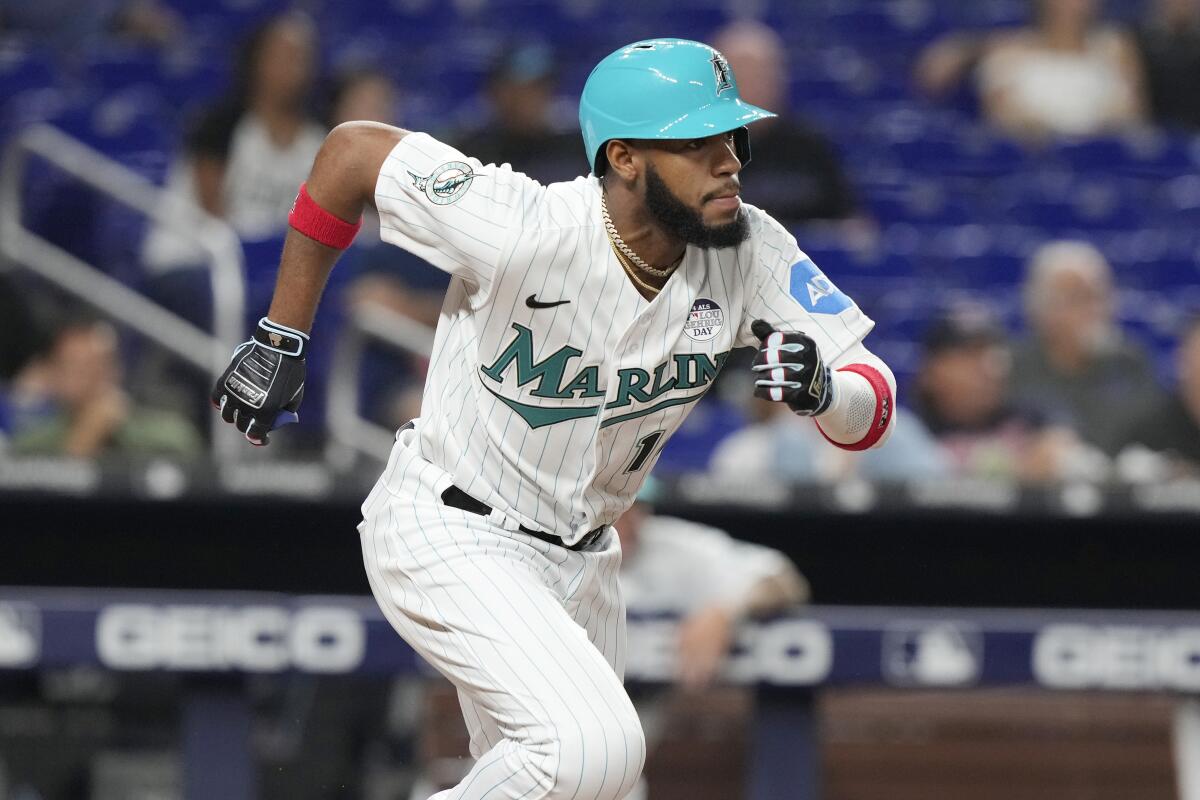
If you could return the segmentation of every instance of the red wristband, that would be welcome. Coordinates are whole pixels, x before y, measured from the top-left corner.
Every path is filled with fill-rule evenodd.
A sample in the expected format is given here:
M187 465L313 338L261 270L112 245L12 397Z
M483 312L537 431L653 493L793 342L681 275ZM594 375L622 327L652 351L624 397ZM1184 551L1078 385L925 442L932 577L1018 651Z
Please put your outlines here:
M849 444L838 442L829 437L821 427L818 420L814 420L819 431L829 442L842 449L853 451L867 450L881 439L891 421L893 400L891 390L887 381L879 371L867 364L853 363L837 370L855 373L866 379L874 391L876 398L876 407L871 426L862 439L857 442Z
M315 202L307 192L306 183L302 183L289 214L289 225L302 234L328 247L342 249L349 247L362 225L362 217L355 224L345 221L327 211Z

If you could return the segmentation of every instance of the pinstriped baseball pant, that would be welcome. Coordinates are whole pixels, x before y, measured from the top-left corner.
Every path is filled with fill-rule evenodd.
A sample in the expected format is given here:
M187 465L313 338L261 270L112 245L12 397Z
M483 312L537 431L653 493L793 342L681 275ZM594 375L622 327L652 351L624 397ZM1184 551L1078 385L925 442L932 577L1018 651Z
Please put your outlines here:
M388 621L413 648L457 686L476 764L460 785L434 796L433 800L621 800L634 787L645 761L645 742L637 715L623 687L625 612L618 588L619 541L611 529L586 551L575 552L497 527L486 518L443 505L438 498L440 470L410 455L394 451L389 467L363 506L364 518L359 527L367 574L375 597Z

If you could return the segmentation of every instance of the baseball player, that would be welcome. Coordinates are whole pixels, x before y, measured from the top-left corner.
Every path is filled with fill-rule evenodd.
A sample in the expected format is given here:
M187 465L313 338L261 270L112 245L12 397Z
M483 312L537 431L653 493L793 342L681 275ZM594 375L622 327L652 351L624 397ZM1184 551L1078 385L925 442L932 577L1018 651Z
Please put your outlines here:
M642 769L646 746L636 713L623 688L624 609L617 582L621 546L610 524L630 505L664 443L710 386L734 346L757 346L755 393L813 418L826 437L840 447L862 449L882 444L893 424L895 384L889 369L860 343L873 324L799 249L794 238L764 212L740 201L738 173L750 158L747 125L772 113L740 101L735 76L720 53L698 42L662 38L629 44L602 60L589 75L579 105L589 176L542 187L507 165L485 165L427 135L372 123L346 123L330 133L296 199L271 308L213 389L213 403L253 444L266 444L270 428L297 410L303 391L307 335L327 276L341 250L350 244L365 204L376 204L384 240L417 254L453 276L441 311L420 416L401 429L384 472L364 503L360 534L369 582L384 614L404 639L457 686L477 763L458 786L434 796L440 800L563 798L613 800L626 796Z

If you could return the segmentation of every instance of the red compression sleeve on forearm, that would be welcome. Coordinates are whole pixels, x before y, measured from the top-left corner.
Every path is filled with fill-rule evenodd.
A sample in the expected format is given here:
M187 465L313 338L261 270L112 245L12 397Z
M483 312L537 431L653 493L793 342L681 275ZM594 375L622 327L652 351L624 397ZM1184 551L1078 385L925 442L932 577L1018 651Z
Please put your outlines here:
M315 202L307 192L306 183L302 183L289 215L289 225L297 231L319 243L335 249L345 249L351 244L362 225L362 217L355 224L345 221L327 211Z
M818 429L829 442L842 449L853 451L860 451L869 449L879 441L887 430L892 414L893 396L888 382L878 370L866 364L852 363L837 370L858 374L867 380L875 394L876 404L874 416L870 427L862 439L853 443L843 443L830 438L821 427L819 420L815 420Z

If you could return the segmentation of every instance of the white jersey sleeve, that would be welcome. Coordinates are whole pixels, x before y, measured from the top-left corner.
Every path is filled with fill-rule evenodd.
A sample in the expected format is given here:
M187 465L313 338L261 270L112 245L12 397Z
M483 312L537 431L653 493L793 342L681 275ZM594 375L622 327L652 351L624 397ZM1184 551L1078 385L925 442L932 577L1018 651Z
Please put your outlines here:
M510 238L517 234L544 187L507 165L485 165L428 135L416 132L407 134L388 155L380 171L374 195L380 218L380 233L382 240L407 250L443 270L463 279L483 293L488 292L500 254Z
M862 340L873 327L875 323L861 311L851 298L838 289L800 249L794 237L775 220L760 212L754 216L758 239L752 287L745 298L745 310L736 342L738 346L759 346L759 341L751 331L752 321L761 318L780 330L803 332L814 339L826 363L834 363L848 349Z

